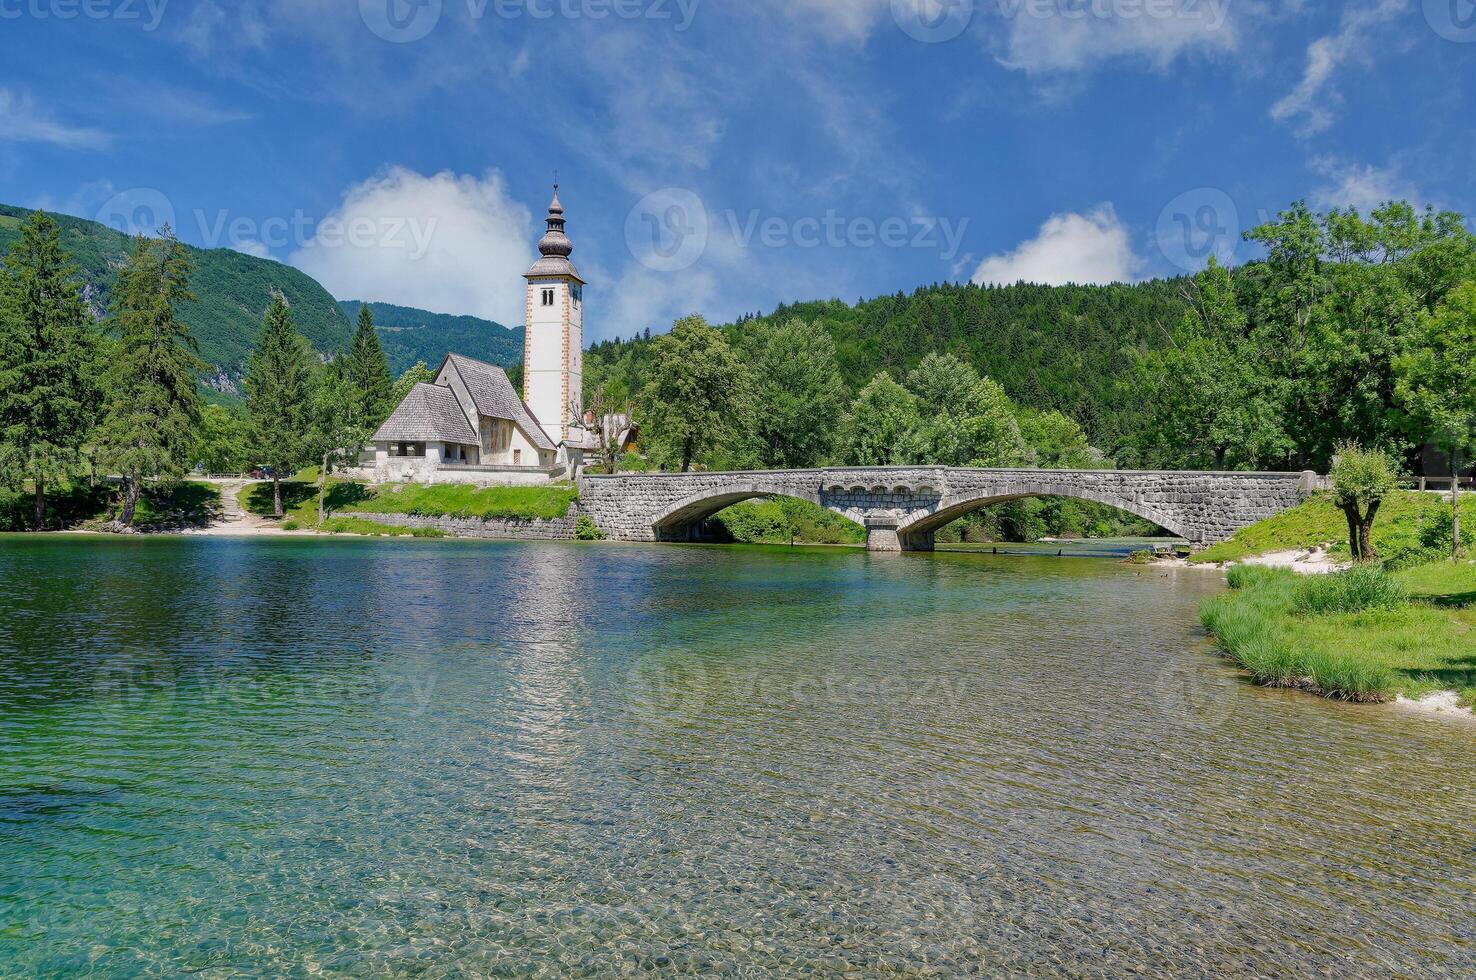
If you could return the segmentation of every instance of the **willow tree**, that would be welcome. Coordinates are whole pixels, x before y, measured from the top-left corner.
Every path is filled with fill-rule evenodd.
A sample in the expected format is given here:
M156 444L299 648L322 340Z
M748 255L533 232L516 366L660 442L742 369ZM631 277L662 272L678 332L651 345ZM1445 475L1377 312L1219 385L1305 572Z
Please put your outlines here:
M197 376L207 365L195 354L195 343L186 324L177 317L177 306L195 299L188 288L193 266L187 251L166 225L157 240L138 236L132 254L118 274L111 325L118 341L106 382L107 410L98 435L102 463L123 475L124 493L119 522L130 527L145 480L183 475L186 455L196 441L203 403L197 390Z
M9 483L32 482L34 496L33 523L38 530L45 525L48 487L71 477L78 469L79 451L95 420L97 394L92 371L93 329L75 277L77 269L61 246L58 226L45 212L35 211L22 227L21 235L10 248L0 282L0 475Z

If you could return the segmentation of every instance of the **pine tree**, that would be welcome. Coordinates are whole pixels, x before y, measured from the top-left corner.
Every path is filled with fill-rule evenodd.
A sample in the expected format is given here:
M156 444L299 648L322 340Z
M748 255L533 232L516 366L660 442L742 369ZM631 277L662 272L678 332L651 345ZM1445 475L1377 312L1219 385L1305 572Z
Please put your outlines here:
M359 308L357 329L347 361L347 378L357 392L359 421L362 426L371 431L383 422L393 408L392 400L394 383L384 351L376 331L370 306L366 303Z
M320 458L317 523L320 527L326 518L326 499L328 482L334 470L351 468L357 464L361 450L369 435L359 414L360 393L351 377L351 361L340 356L321 371L313 388L311 411L311 440L314 454Z
M74 277L78 269L61 247L58 226L48 215L34 211L5 258L4 295L0 300L0 473L10 484L30 480L34 489L34 526L40 530L45 524L47 487L75 474L80 450L94 419L97 397L91 371L94 339L90 318Z
M280 483L284 472L292 472L310 456L308 438L311 421L311 377L306 343L299 335L284 297L279 292L274 294L264 317L264 323L244 381L252 446L259 460L272 468L275 516L284 517Z
M137 238L133 253L117 276L112 327L118 338L107 380L107 411L99 433L102 464L122 473L126 487L119 522L130 527L144 480L181 475L185 455L195 443L203 404L196 387L197 376L207 365L196 355L188 327L176 317L175 304L194 300L188 285L193 268L186 250L166 225L159 239Z

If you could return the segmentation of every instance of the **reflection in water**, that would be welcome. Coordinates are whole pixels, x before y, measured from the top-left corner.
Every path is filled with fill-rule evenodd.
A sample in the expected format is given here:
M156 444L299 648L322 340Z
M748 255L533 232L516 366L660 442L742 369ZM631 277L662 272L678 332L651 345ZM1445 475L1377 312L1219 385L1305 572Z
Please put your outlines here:
M1214 656L1196 628L1196 605L1221 585L1212 573L968 554L873 556L848 551L379 541L81 540L0 539L0 582L9 625L0 646L0 973L608 974L642 967L742 973L860 970L871 973L1459 975L1476 967L1473 733L1450 724L1251 688Z

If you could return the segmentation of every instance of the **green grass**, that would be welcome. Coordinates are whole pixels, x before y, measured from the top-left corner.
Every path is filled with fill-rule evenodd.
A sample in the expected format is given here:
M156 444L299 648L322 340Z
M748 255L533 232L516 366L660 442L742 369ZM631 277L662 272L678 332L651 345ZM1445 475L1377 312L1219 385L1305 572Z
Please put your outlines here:
M567 485L477 488L463 485L441 485L429 486L411 485L397 490L381 490L353 506L353 510L364 513L388 513L430 517L530 520L551 520L565 517L578 495L577 488Z
M1270 552L1300 550L1331 544L1334 557L1349 558L1346 519L1327 494L1320 493L1296 508L1241 530L1229 541L1214 546L1190 558L1195 563L1215 563L1236 561ZM1373 528L1373 546L1384 561L1396 567L1411 567L1439 558L1442 553L1441 527L1449 527L1449 498L1435 494L1404 491L1390 495L1381 508ZM1462 524L1476 531L1476 501L1470 493L1462 498Z
M373 514L403 514L415 516L484 519L553 519L565 516L578 494L573 486L475 488L461 485L411 486L393 490L372 488L360 483L330 480L324 507L329 517L322 529L351 534L355 525L373 528L363 533L412 533L411 529L393 528L388 525L331 516L340 511ZM286 521L303 529L317 526L317 485L300 477L281 483ZM238 497L242 507L255 515L270 517L274 514L272 485L268 482L246 487Z
M212 520L219 508L219 490L207 484L180 482L152 484L145 487L135 512L134 526L140 531L157 532L203 527ZM119 485L107 483L92 488L83 482L52 490L48 495L46 530L84 529L112 520L117 516L121 500ZM19 490L0 491L0 531L31 531L33 493L29 487Z
M431 538L442 538L449 537L446 533L437 529L421 528L409 528L377 523L360 518L336 517L327 517L322 525L315 525L315 514L311 520L304 522L295 517L284 520L283 530L313 530L330 534L348 534L372 536Z
M794 544L837 544L854 545L864 543L866 536L864 528L811 502L790 498L783 499L747 501L725 509L713 518L713 527L718 539L747 544L790 544L792 530Z
M1304 578L1284 569L1240 566L1230 569L1231 592L1205 604L1201 619L1223 648L1263 685L1306 689L1330 697L1367 702L1388 700L1399 693L1413 698L1437 690L1457 689L1467 703L1476 702L1476 571L1474 565L1446 562L1398 572L1362 569L1319 579Z

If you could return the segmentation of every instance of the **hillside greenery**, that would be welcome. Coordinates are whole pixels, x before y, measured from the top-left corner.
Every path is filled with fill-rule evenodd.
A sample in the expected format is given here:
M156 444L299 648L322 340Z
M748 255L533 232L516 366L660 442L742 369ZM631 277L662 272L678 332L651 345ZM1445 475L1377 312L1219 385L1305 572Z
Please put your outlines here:
M434 367L449 353L457 353L507 368L522 361L525 330L521 327L510 328L496 322L472 316L441 314L385 303L368 303L392 372L399 375L420 361ZM360 301L342 301L339 305L349 322L355 322L364 304Z
M290 266L227 249L202 249L184 245L194 268L190 284L195 300L179 304L178 316L187 324L201 358L210 365L205 380L213 388L233 393L250 355L253 342L274 292L280 292L292 309L298 330L321 356L345 349L351 336L350 322L334 300L317 281ZM132 238L100 223L60 214L50 215L61 230L61 244L77 267L85 298L95 318L102 319L110 308L118 271L133 248ZM0 250L7 249L18 237L30 210L0 204Z

